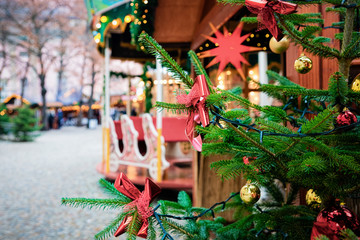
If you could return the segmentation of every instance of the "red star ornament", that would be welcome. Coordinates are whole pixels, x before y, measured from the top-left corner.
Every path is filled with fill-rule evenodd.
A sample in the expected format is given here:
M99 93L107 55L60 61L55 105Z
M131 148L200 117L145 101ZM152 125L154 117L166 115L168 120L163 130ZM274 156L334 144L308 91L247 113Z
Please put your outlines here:
M245 80L245 76L243 70L242 72L241 63L245 63L246 65L250 65L248 62L241 54L242 53L261 50L262 48L257 47L253 47L242 45L243 42L249 37L250 33L242 36L241 35L244 23L240 22L232 34L228 32L226 27L223 28L223 34L218 30L210 23L210 26L215 33L216 38L204 35L203 36L213 43L218 46L214 48L200 53L200 58L211 57L216 57L205 67L207 68L212 66L220 62L218 71L217 76L223 71L228 63L231 63L236 69L242 78Z

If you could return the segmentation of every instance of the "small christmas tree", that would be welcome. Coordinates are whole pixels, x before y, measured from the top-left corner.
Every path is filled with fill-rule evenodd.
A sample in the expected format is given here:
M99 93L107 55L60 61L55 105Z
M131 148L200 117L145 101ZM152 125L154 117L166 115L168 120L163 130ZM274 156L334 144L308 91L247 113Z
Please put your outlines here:
M211 121L198 125L195 129L203 138L202 155L231 155L233 159L214 162L211 167L223 179L228 179L241 175L250 182L239 193L235 193L223 202L214 204L210 209L193 207L188 194L180 192L178 202L160 201L147 218L149 222L147 238L177 239L176 235L181 235L183 239L207 239L214 235L218 239L320 239L337 239L341 237L348 239L357 239L360 233L359 221L349 209L338 205L339 200L349 197L360 190L360 140L359 123L356 116L360 93L348 88L349 69L351 61L360 57L360 33L354 29L360 5L360 0L291 1L291 3L279 1L258 1L224 0L223 2L238 4L246 4L250 11L258 13L258 17L245 17L242 21L254 23L258 20L279 40L283 34L307 51L323 58L337 59L339 63L339 71L334 73L329 80L329 90L306 89L272 71L267 71L269 78L279 83L275 85L257 83L259 90L280 101L282 106L259 106L240 96L238 91L215 89L195 53L190 51L189 56L197 74L203 76L204 81L197 87L201 78L193 80L148 34L141 34L140 40L147 50L155 55L169 71L189 88L190 92L187 96L178 96L179 104L157 102L157 107L179 112L188 112L190 117L198 114L205 119L209 111ZM339 13L341 21L333 23L332 27L343 29L341 33L336 34L333 39L341 42L341 49L332 48L327 45L332 39L319 36L324 22L320 13L311 13L301 14L293 13L297 5L326 4L334 5L327 10ZM97 240L113 234L126 215L131 217L131 223L124 228L128 233L128 239L134 239L140 227L137 223L142 217L137 206L133 204L106 229L96 236ZM112 202L103 200L63 199L63 203L75 206L124 207L130 200L124 201L121 190L106 183L106 188L120 197ZM319 208L294 204L300 188L313 189L309 194L308 203L318 203ZM235 210L234 222L230 224L220 217L215 218L214 212L228 209ZM253 204L259 199L259 190L256 185L265 187L272 198ZM227 102L234 102L242 108L229 110L225 108ZM262 114L253 118L249 116L249 109L254 109ZM285 11L289 3L291 11ZM161 230L161 234L156 234L156 229ZM191 135L191 139L201 139Z
M7 109L5 104L1 104L0 107L0 135L7 134L8 134L10 130L9 128L10 118L8 114L7 113Z
M23 106L23 107L17 109L17 114L13 117L12 121L13 125L12 131L15 137L15 140L24 142L25 141L32 141L34 138L34 134L31 133L38 130L39 130L39 126L36 126L37 120L35 116L35 112L27 106Z

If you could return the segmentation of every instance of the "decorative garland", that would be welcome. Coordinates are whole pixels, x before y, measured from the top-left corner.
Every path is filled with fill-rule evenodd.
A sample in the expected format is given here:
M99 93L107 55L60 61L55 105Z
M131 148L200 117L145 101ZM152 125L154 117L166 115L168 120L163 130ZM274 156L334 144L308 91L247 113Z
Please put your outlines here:
M220 128L224 128L223 127L219 122L220 119L237 127L239 126L244 127L248 130L246 131L252 130L258 132L260 135L260 143L264 142L263 141L263 137L266 136L280 136L294 138L312 137L326 135L330 134L337 131L347 131L353 129L355 126L360 125L360 121L358 121L349 125L342 126L338 127L334 127L333 129L327 131L315 133L301 133L301 125L299 126L298 133L296 134L285 134L273 132L265 131L261 130L257 128L252 123L251 125L242 123L240 119L231 120L222 116L218 113L222 110L216 106L214 106L215 111L212 109L210 110L213 115L215 115L213 119L210 123L211 123L220 127ZM312 113L314 112L307 111L307 107L303 111L302 117L305 113Z
M130 4L132 8L132 15L134 16L134 20L132 21L130 26L131 40L131 44L136 46L138 50L144 50L143 44L138 41L139 34L146 32L150 35L152 35L154 31L154 26L155 12L157 5L157 0L132 0Z

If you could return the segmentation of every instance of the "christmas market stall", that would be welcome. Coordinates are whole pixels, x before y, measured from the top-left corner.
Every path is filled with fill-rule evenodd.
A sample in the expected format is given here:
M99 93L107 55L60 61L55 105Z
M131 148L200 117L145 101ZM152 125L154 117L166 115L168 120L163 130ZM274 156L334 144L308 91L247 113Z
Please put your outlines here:
M185 191L179 192L177 201L155 200L161 191L161 179L164 175L158 170L167 165L163 159L162 151L158 151L157 178L145 178L142 193L124 171L117 175L114 184L100 179L101 186L115 198L109 199L63 198L62 204L77 207L93 207L115 209L119 211L110 224L96 235L95 239L105 239L113 235L117 237L124 234L128 239L142 238L153 239L312 239L358 239L360 235L359 207L360 185L360 132L359 123L360 80L359 63L360 55L359 0L285 1L239 0L199 1L184 2L198 5L195 25L191 26L193 30L188 55L192 68L189 72L161 46L160 36L157 40L156 31L167 33L165 28L156 28L158 21L166 22L176 28L176 22L169 21L172 6L178 6L177 12L185 15L195 9L188 6L182 10L174 1L159 0L157 10L167 5L167 12L156 11L154 34L140 31L138 45L156 58L157 87L160 91L164 81L161 75L163 65L175 80L180 80L186 89L176 92L176 102L168 102L157 95L157 110L167 110L180 115L186 113L185 134L196 154L193 161L194 179L193 201ZM136 144L137 134L129 118L125 117L121 121L126 144ZM142 115L144 137L149 133L149 138L156 136L151 115ZM134 15L151 0L134 1ZM163 143L161 127L157 124L157 150L161 149Z

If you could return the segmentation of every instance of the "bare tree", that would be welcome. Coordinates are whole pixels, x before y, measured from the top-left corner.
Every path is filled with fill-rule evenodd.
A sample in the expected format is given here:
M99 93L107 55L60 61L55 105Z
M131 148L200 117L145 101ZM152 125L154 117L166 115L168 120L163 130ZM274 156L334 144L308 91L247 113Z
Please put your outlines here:
M88 116L89 121L87 125L87 128L89 128L89 123L90 121L93 117L93 111L92 106L94 102L94 91L96 80L99 78L96 78L99 72L100 64L100 59L99 54L94 47L92 53L89 58L91 63L91 80L90 87L91 87L90 91L90 95L89 99L88 104L89 109Z
M3 87L5 84L4 80L3 79L3 73L8 63L7 44L7 35L8 37L5 26L7 25L0 24L0 101L2 96L1 94L3 89ZM3 20L4 19L1 19L1 23Z
M58 0L30 0L26 1L16 0L2 0L2 13L6 15L2 16L10 22L7 28L12 42L23 49L30 54L33 61L29 61L29 66L36 74L40 82L42 104L41 113L43 128L47 130L46 95L47 91L46 86L46 76L50 67L56 58L53 47L59 35L59 30L55 24L62 13L66 12L66 6Z

